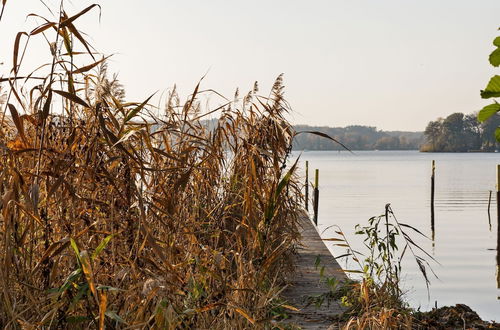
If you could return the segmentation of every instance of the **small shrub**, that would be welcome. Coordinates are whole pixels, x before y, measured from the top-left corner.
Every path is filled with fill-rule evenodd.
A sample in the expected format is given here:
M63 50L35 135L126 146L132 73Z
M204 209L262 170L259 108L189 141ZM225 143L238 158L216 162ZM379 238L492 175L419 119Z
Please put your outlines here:
M347 248L347 253L339 258L350 258L359 269L346 270L347 273L360 274L362 279L347 281L331 293L332 298L340 300L347 310L342 316L345 322L345 329L358 328L376 328L380 329L404 327L411 328L412 324L412 311L404 299L404 293L400 287L401 263L405 254L409 251L417 263L425 281L428 287L429 283L427 271L430 267L429 262L417 252L433 260L433 258L413 241L407 232L409 230L420 235L424 235L420 231L409 225L398 222L389 204L387 204L383 215L370 218L367 226L356 225L356 235L364 235L364 246L368 252L364 254L353 249L342 231L337 231L339 238L327 239L335 242L334 245Z

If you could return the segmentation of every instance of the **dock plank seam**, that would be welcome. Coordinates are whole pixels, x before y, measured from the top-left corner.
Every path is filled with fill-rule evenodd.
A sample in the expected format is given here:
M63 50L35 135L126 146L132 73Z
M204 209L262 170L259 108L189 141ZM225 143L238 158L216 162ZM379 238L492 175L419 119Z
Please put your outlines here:
M322 239L316 227L310 219L305 212L299 216L299 223L301 227L301 239L300 244L297 248L296 259L296 271L288 278L289 286L283 291L283 298L291 305L299 310L286 313L290 316L284 323L303 329L331 329L336 328L332 323L335 317L341 314L344 310L338 301L326 302L318 306L311 302L312 298L317 297L330 291L325 278L334 278L338 281L344 281L348 278L339 264L328 249ZM319 273L323 272L323 277Z

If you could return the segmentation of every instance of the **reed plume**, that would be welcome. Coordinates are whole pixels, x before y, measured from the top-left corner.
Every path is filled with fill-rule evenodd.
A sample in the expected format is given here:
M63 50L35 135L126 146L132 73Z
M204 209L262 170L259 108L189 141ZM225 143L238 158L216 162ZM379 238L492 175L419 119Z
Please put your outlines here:
M142 102L125 102L123 88L117 79L108 77L105 56L100 59L75 25L80 17L97 8L93 5L72 16L66 14L62 6L57 20L48 19L30 32L18 34L14 48L14 62L10 76L1 80L9 85L0 128L0 227L0 328L66 328L74 324L78 327L119 328L205 328L234 329L252 326L263 327L273 320L270 311L283 287L285 270L291 269L291 254L298 237L296 200L300 193L293 166L289 168L286 162L295 133L283 115L290 110L283 97L282 76L278 77L270 97L258 96L256 86L241 103L229 102L218 109L220 116L213 127L207 127L199 100L199 84L184 103L173 90L160 114L150 104L151 96ZM54 39L46 76L37 71L25 76L19 74L22 63L24 45L43 34Z

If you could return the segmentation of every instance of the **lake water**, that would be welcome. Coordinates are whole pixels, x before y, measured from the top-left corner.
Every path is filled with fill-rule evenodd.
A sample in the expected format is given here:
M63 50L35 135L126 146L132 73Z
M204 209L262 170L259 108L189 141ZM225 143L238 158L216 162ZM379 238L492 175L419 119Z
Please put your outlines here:
M496 165L500 163L500 153L420 153L416 151L355 151L354 153L331 151L308 151L301 154L300 162L301 170L305 169L305 161L309 160L309 181L313 181L314 169L320 169L320 197L318 226L323 238L335 237L334 229L325 229L332 225L339 225L355 248L362 248L361 236L354 235L354 225L365 224L370 217L383 214L385 204L389 202L399 221L414 226L431 238L430 215L430 189L431 159L436 160L435 217L435 241L411 235L421 246L438 260L441 265L431 263L439 279L431 277L430 300L423 280L414 261L408 259L404 265L404 287L408 292L407 298L413 307L430 310L437 301L438 307L463 303L476 310L483 319L500 321L500 291L497 287L496 274L497 270L496 251L497 240L496 205ZM489 190L493 190L491 208L491 230L487 210ZM327 244L335 255L343 254L346 250Z

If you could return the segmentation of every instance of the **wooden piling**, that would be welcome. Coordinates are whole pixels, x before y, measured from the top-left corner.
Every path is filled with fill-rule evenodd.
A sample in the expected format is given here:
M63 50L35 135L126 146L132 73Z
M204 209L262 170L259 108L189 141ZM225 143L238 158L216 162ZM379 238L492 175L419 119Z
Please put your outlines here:
M491 231L492 227L490 211L491 203L492 191L490 189L489 193L488 206L487 212L488 212L489 230Z
M497 194L496 192L497 210L497 258L496 256L497 262L497 288L500 289L500 164L498 164L497 167L497 182L496 186Z
M315 175L314 194L313 206L314 214L314 222L317 227L318 221L318 215L319 195L319 169L316 169L315 171Z
M500 164L498 164L497 167L497 181L496 188L497 192L496 196L497 206L497 223L499 224L498 228L499 234L500 232Z
M435 186L435 160L432 160L432 164L431 183L431 226L432 236L434 239L435 227L435 219L434 206Z
M307 212L309 209L308 204L309 206L309 188L308 171L308 161L306 161L306 165L305 172L306 170L305 177L305 208Z

